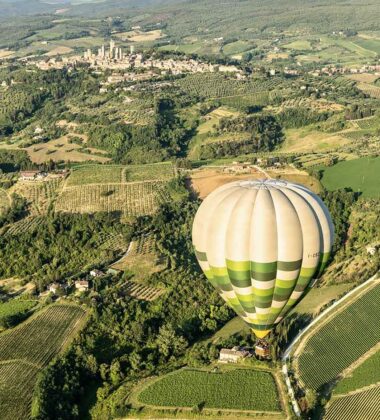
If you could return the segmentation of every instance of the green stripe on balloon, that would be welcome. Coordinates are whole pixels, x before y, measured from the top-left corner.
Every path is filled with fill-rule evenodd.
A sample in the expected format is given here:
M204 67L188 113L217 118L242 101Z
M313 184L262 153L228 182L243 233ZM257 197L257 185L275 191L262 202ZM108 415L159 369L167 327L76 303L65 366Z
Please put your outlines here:
M293 261L278 261L277 265L277 269L283 271L293 271L297 270L301 267L302 263L302 258L301 260Z
M197 260L204 262L207 262L207 256L206 252L197 251L195 248L195 253Z

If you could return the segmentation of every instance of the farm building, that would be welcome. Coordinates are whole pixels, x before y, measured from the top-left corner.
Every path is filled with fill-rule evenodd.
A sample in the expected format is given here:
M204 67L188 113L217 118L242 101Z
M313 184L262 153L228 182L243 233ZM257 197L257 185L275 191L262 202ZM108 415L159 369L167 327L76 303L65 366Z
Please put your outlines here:
M51 284L48 287L48 291L54 294L56 294L60 291L62 291L63 292L67 290L68 286L67 284L63 284L57 283L56 282Z
M236 346L231 349L225 349L225 348L220 350L219 358L219 362L226 363L237 363L241 360L249 356L251 354L246 350L242 349L237 346Z
M90 271L90 275L93 277L100 277L105 275L106 274L102 271L97 269L94 269Z
M32 170L28 171L22 171L20 172L20 176L21 180L25 180L30 181L36 180L38 176L40 173L40 171L36 170Z
M378 248L377 246L367 246L366 248L367 254L371 255L372 256L376 255Z
M243 174L247 174L251 173L251 168L249 162L248 164L244 163L245 164L240 164L236 163L231 166L228 166L224 168L224 172L228 173Z
M78 280L76 281L75 282L75 287L78 291L83 292L88 290L89 288L89 282L86 280Z

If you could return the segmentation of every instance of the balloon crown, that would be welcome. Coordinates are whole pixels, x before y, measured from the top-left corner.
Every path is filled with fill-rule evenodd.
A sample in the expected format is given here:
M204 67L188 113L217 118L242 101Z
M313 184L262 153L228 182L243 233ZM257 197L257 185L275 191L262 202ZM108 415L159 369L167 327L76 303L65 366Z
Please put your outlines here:
M241 181L238 185L243 188L252 189L257 189L259 190L264 189L272 189L278 187L284 187L290 184L292 184L287 182L288 181L273 179L261 179L257 180L251 180Z

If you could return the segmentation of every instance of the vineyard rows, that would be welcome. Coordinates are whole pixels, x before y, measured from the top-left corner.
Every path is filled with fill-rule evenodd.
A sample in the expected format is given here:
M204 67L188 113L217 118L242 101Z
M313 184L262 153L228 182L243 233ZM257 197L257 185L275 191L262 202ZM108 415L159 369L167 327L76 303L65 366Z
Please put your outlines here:
M354 122L357 126L359 129L368 130L375 128L380 126L380 121L379 119L375 117L370 117L372 118L368 118L359 120L355 120Z
M7 236L15 236L25 232L30 232L34 230L39 226L40 226L43 221L43 217L41 216L34 216L36 217L31 216L33 217L28 217L21 220L10 225L6 229L3 235L6 237Z
M378 99L380 99L380 87L373 85L365 83L359 83L358 86L359 89L363 92L371 97Z
M67 187L75 186L79 186L91 184L111 184L124 183L138 181L161 181L168 180L174 177L174 167L169 161L168 163L164 163L140 165L129 165L125 166L119 165L81 165L74 168L67 181Z
M192 407L202 404L205 408L247 410L280 412L281 408L274 379L270 372L242 369L238 369L216 373L205 371L189 369L183 369L167 375L147 386L137 397L139 402L153 406Z
M0 335L0 361L5 361L15 359L19 359L27 361L41 367L45 366L60 350L65 340L73 331L78 322L84 315L85 311L79 307L68 305L54 305L49 307L21 325Z
M340 106L332 102L320 100L315 100L301 96L303 97L298 97L285 100L281 105L279 109L281 110L289 108L304 108L310 109L316 111L327 111L340 109Z
M336 314L334 318L314 333L304 347L298 361L298 367L299 375L303 383L308 387L316 390L339 377L340 373L349 366L380 341L380 313L378 308L380 300L380 284L372 288L346 308Z
M45 367L60 351L69 337L75 332L85 315L85 311L81 307L70 305L51 305L17 327L7 331L0 335L0 400L1 418L9 420L24 419L29 417L30 405L37 374L41 368Z
M372 388L346 396L333 399L331 403L328 406L323 420L371 420L380 419L380 385Z
M153 181L151 182L141 182L126 184L85 185L66 188L60 195L57 200L55 210L57 211L78 213L109 212L115 212L120 211L126 216L137 216L151 214L157 209L158 205L166 199L164 183L159 181Z
M58 189L60 185L61 181L60 179L53 179L55 180L36 182L20 181L12 188L12 192L16 193L25 197L28 202L31 206L31 211L33 215L40 215L46 213L48 207L52 201L56 198Z
M380 382L380 350L379 350L367 359L353 370L350 374L346 376L339 382L337 386L334 390L334 395L344 394L348 392L353 391Z
M169 180L175 176L174 168L171 163L161 163L157 164L135 165L126 166L123 171L123 182L140 181L151 181L155 180L160 181L164 181Z
M127 293L130 296L140 300L151 301L155 300L162 295L166 291L163 289L161 289L147 286L130 281L124 283L124 289Z
M30 418L30 408L33 394L32 391L38 375L39 369L36 367L27 363L17 360L19 361L0 362L0 402L1 418L4 420L22 420Z
M133 245L134 245L129 254L129 256L133 256L139 254L146 254L155 252L155 246L154 239L152 235L142 235L136 240L138 241L133 241Z
M213 98L221 98L229 96L236 96L268 91L273 90L280 85L284 85L284 81L279 78L261 79L251 79L244 81L225 77L225 75L208 73L209 74L193 74L181 79L177 83L178 87L194 96Z
M125 240L123 236L123 235L116 233L108 233L104 234L100 234L100 239L96 242L96 246L100 248L101 249L105 249L115 251L123 251L127 249L128 244Z
M122 182L122 171L124 167L120 165L81 165L72 169L71 173L67 180L67 186L74 186L90 184L106 183L118 183Z

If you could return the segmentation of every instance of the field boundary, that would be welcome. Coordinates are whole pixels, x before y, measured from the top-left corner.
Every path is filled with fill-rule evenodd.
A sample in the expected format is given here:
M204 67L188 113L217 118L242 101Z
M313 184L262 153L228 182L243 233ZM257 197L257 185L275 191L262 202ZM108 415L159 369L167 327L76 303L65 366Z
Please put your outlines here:
M345 378L347 376L357 368L361 366L361 365L378 351L380 350L380 342L378 342L378 344L373 347L364 354L358 359L354 362L351 365L341 372L341 379Z
M357 389L346 393L333 395L329 403L344 397L350 396L363 392L367 391L371 389L376 388L380 386L380 381L375 383L374 383Z

